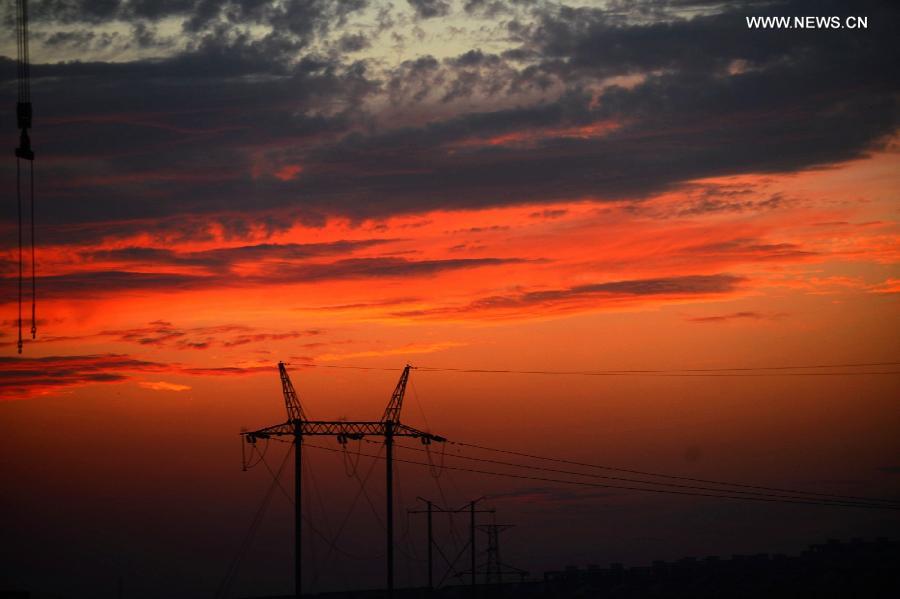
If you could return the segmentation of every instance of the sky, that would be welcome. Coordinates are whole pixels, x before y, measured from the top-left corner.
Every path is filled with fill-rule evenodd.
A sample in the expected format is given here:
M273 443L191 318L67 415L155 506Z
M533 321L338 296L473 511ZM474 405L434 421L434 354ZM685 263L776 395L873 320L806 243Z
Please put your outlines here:
M276 362L287 362L305 409L314 418L378 419L404 364L415 365L403 421L453 440L657 472L849 495L900 497L898 290L900 279L897 8L891 2L651 0L560 2L541 0L34 0L30 1L37 235L37 337L16 354L17 249L14 157L0 172L0 351L0 509L10 541L3 546L0 586L77 597L114 596L119 577L131 597L213 596L272 477L261 467L242 474L238 431L284 421ZM900 522L892 512L701 499L490 477L401 465L400 511L424 495L454 506L486 494L510 530L506 560L537 573L574 563L641 562L692 555L796 551L829 537L898 535ZM338 558L309 555L308 591L381 585L379 511L358 500ZM291 591L291 506L278 495L235 581L235 596ZM335 529L359 488L350 456L314 450L305 452L325 502L310 496L310 520ZM13 2L0 14L0 119L14 148L16 76ZM768 15L864 16L867 29L768 30L747 28L746 17ZM421 584L422 522L406 515L400 584ZM619 371L614 377L428 370ZM728 372L728 376L683 376L688 370L789 368ZM276 469L287 447L273 442L267 463ZM377 470L369 486L376 506L383 492ZM849 364L880 366L798 369L793 367ZM446 523L447 544L461 534Z

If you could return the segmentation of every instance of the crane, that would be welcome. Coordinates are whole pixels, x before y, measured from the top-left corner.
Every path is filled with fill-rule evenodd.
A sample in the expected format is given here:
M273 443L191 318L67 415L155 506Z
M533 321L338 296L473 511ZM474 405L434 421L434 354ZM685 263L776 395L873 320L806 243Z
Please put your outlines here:
M30 87L30 71L28 21L28 0L16 0L17 67L18 95L16 110L18 127L20 131L19 146L15 149L17 182L18 228L18 316L17 320L18 332L17 350L21 355L23 347L22 325L23 285L23 218L21 162L25 160L29 163L31 230L31 293L32 299L31 332L32 339L36 339L36 295L34 193L34 152L31 146L29 131L32 126L32 111Z
M400 420L403 399L412 366L406 364L381 419L377 421L323 421L307 419L284 362L279 362L278 367L288 420L282 423L241 434L248 443L255 444L258 439L266 439L273 436L293 436L295 466L294 495L295 520L294 533L294 543L295 595L299 599L301 592L301 460L302 440L304 436L333 436L343 445L350 439L361 439L367 436L381 436L384 440L386 455L386 585L389 598L393 594L394 582L393 481L393 442L395 437L406 437L417 438L424 444L447 441L443 437L419 430L404 424Z

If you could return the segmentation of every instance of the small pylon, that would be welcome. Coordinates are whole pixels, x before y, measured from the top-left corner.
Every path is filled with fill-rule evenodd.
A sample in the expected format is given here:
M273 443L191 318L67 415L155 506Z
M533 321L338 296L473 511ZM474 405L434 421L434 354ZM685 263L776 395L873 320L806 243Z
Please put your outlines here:
M478 529L486 533L488 538L486 553L487 559L486 563L481 566L485 584L503 584L505 578L516 577L523 581L528 576L528 572L513 566L504 563L501 558L500 553L499 534L514 527L514 525L492 523L484 525L478 525Z

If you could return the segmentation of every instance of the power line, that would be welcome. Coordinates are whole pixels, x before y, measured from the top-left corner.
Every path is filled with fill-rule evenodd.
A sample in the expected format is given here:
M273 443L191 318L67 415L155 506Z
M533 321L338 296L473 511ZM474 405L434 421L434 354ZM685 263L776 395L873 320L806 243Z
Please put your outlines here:
M337 545L338 540L342 534L347 523L354 510L359 498L362 494L362 490L360 490L355 497L350 506L337 532L331 538L314 526L308 516L303 516L303 520L312 531L326 542L329 546L329 553L325 556L324 561L328 562L331 556L331 550L351 559L359 561L366 561L374 559L378 559L383 556L373 554L359 555L348 552ZM290 504L294 505L294 500L285 488L281 485L280 481L276 481ZM374 468L375 463L374 459L366 476L362 481L363 485L367 482ZM270 474L274 477L275 475L267 462L263 461ZM291 442L283 441L274 437L272 440L293 446ZM319 508L323 510L323 518L325 514L325 508L322 504ZM317 579L313 579L313 584L317 583ZM328 525L327 520L324 524Z
M881 362L864 362L770 366L671 370L614 370L580 371L466 369L420 366L415 368L420 371L435 372L526 374L582 375L654 375L683 373L689 377L693 373L708 373L713 376L719 373L735 372L734 376L747 376L734 371L759 371L810 370L834 368L856 368L900 365L900 362L885 361ZM675 475L588 463L565 459L555 458L455 441L447 441L455 445L496 452L528 458L579 466L653 477L769 492L795 494L831 499L898 504L897 500L816 492ZM550 469L537 467L538 470L648 484L673 486L720 492L749 493L733 489L711 489L689 485L675 485L654 481L648 481ZM302 364L311 367L369 370L396 370L387 368L343 365ZM527 465L461 456L452 457L518 467L528 467ZM870 372L832 373L792 373L799 375L877 374ZM899 372L883 372L882 374L900 374ZM707 374L696 374L696 376L707 376ZM406 447L417 451L423 450Z
M796 369L828 368L837 366L801 366L799 367L769 367L747 368L705 369L663 370L595 370L570 371L558 370L523 370L501 369L475 369L424 367L417 367L418 370L426 372L445 372L487 374L513 374L567 376L588 376L605 377L628 376L663 377L744 377L791 376L805 377L818 376L857 376L880 375L895 375L900 374L900 370L876 371L816 372L791 372Z
M613 471L678 480L744 488L782 493L793 493L823 497L827 497L875 502L900 503L895 500L858 496L833 494L775 487L764 486L674 475L588 463L559 458L546 457L528 453L489 447L481 445L455 441L447 441L451 444L483 450L540 460Z
M318 368L343 369L373 371L384 371L397 372L398 369L385 367L371 367L352 365L332 365L308 363L301 363L297 364L291 363L285 363L286 365L305 368Z
M685 491L596 483L508 473L450 466L445 465L444 468L459 471L526 480L570 484L589 487L651 492L655 493L742 500L775 503L784 503L841 507L851 507L865 509L900 510L900 506L881 505L817 500L813 499L796 499L768 497L727 495L723 493L704 493L692 491ZM428 462L420 462L398 458L394 458L395 461L421 466L429 467ZM306 447L333 452L338 452L341 450L315 445L307 444ZM378 459L385 459L371 454L360 454Z
M781 497L799 499L809 499L809 497L803 497L799 495L790 495L776 494L760 491L752 491L711 488L697 485L690 485L658 481L652 481L622 477L596 474L536 466L490 459L451 454L450 457L472 461L555 473L643 484L716 492L725 492L771 497ZM400 448L412 451L424 452L426 450L400 445L396 446ZM897 503L889 500L866 498L865 501ZM781 490L782 493L788 493L807 494L807 491ZM830 497L840 497L848 499L844 496L826 495ZM811 493L815 495L824 495L817 493Z
M266 492L260 505L254 515L249 528L241 542L237 552L229 566L215 596L225 599L236 576L241 563L245 557L256 534L276 489L281 486L279 480L292 452L292 446L286 453L277 471L273 473L266 462L266 467L273 476L273 480Z
M462 368L433 366L418 366L413 368L422 372L445 372L475 374L514 374L564 376L636 376L659 377L751 377L776 376L849 376L898 375L900 370L847 370L832 372L820 372L829 369L880 368L900 365L900 361L850 363L785 365L745 367L663 369L620 369L598 370L546 370ZM387 371L396 372L395 368L305 363L295 366L310 368L345 369L368 371Z
M568 475L589 477L645 485L651 485L722 494L736 494L781 500L792 499L800 501L869 507L900 508L900 501L895 500L792 489L683 476L609 466L556 458L462 442L448 441L455 445L521 457L596 469L716 486L712 488L693 484L682 484L605 475L543 467L505 461L450 454L451 457L492 464ZM813 364L785 366L746 367L742 370L777 370L791 368L799 369L850 368L900 364L900 362L857 362L836 364ZM469 372L536 373L571 374L627 372L623 371L530 371L466 369L439 369L435 367L419 367L420 370L430 371ZM330 367L375 370L380 368L349 365L320 365ZM674 371L626 371L635 373L648 374ZM434 465L429 455L428 466L433 469ZM409 450L426 451L421 449L399 446ZM711 372L718 372L726 369L705 369ZM453 466L452 470L467 470ZM492 473L500 475L507 473ZM883 504L878 506L869 504ZM697 371L704 369L691 369Z
M617 369L595 370L530 370L496 369L455 368L422 366L416 367L420 370L445 371L475 373L503 373L526 374L564 374L569 375L592 374L647 374L693 372L763 371L778 370L799 370L841 368L851 368L896 366L900 365L900 361L888 361L884 362L788 365L739 367L664 369Z

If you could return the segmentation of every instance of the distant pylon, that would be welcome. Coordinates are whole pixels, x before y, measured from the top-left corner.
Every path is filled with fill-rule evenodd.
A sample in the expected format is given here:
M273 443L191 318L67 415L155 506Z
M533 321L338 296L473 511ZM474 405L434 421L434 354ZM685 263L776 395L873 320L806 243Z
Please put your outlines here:
M492 523L484 525L478 525L478 529L486 533L488 538L486 551L487 561L482 565L485 585L502 584L505 576L517 576L523 581L529 575L527 571L505 564L502 560L500 554L499 534L515 526L513 525Z
M475 535L476 527L475 520L476 514L483 513L495 514L494 508L482 509L476 509L476 504L486 498L482 497L471 501L459 508L454 509L438 506L432 501L417 496L417 499L424 502L427 506L427 510L407 510L411 514L427 513L428 556L427 560L428 576L428 587L431 591L435 588L433 574L433 550L435 543L433 536L432 517L434 513L446 513L451 515L468 512L470 517L470 539L463 548L464 552L468 547L471 563L471 586L476 586L476 550ZM456 562L462 554L461 552L453 562L449 564L448 574L455 569ZM456 576L461 576L467 572L458 572Z

